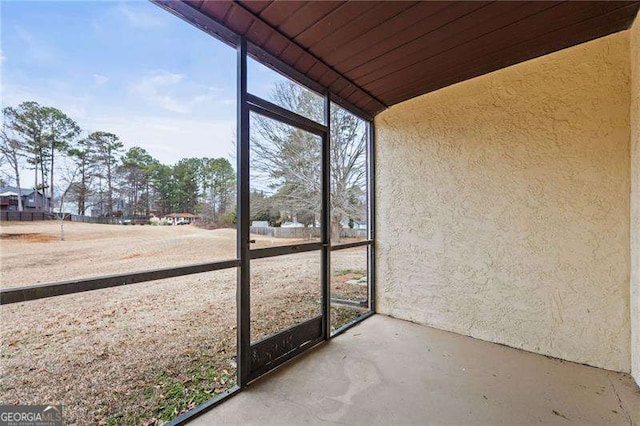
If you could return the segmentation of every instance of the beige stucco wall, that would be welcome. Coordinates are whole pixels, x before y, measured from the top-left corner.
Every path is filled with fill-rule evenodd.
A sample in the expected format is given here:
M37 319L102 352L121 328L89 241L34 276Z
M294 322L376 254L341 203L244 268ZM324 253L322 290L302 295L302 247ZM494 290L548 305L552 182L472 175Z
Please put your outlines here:
M495 342L613 370L630 371L629 246L630 200L630 93L629 32L623 32L542 57L455 85L394 106L376 117L378 312Z
M630 55L632 80L631 89L631 177L631 268L631 310L632 354L632 373L636 381L640 386L640 18L637 16L631 31Z

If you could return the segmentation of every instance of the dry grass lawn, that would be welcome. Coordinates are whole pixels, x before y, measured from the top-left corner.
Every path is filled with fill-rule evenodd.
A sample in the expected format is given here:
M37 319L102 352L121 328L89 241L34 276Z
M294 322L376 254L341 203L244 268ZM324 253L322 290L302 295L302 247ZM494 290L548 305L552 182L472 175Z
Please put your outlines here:
M122 424L161 423L214 396L235 383L236 270L224 270L3 306L0 307L1 332L0 351L0 403L63 403L66 422L80 424ZM205 230L192 226L162 227L65 223L65 241L59 241L59 224L52 222L2 223L0 230L1 288L184 265L235 258L235 230ZM252 339L256 340L320 312L320 253L311 252L252 262ZM366 273L365 248L334 252L333 292L340 298L366 299L366 286L345 283ZM337 307L331 314L336 327L349 320L360 312ZM283 243L269 238L255 236L257 248Z

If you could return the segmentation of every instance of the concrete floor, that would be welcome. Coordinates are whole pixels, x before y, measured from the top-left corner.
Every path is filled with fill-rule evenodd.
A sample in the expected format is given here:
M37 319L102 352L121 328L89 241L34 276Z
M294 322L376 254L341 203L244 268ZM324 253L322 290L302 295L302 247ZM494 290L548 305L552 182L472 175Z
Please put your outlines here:
M640 392L630 376L550 358L383 316L376 315L328 343L313 350L259 381L246 390L193 421L190 425L233 424L321 424L328 423L351 424L535 424L640 424Z

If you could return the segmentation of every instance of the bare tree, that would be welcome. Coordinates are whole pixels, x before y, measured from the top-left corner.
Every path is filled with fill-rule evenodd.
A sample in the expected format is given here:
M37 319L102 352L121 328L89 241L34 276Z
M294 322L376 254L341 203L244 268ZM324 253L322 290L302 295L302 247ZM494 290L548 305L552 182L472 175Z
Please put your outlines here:
M257 115L252 115L251 154L252 190L272 192L270 199L285 214L292 217L313 215L319 221L322 207L321 174L322 143L319 137L300 129ZM331 231L333 241L339 241L344 220L358 220L363 218L366 211L366 123L335 104L331 109ZM323 102L317 96L293 83L286 82L277 84L271 96L274 102L300 114L319 120L323 115Z
M64 226L64 221L70 215L64 212L64 204L67 196L77 183L80 175L80 166L76 163L69 161L65 159L59 186L57 189L59 194L59 205L57 215L57 217L60 223L60 240L65 241Z
M0 153L10 167L18 189L18 211L23 211L22 199L20 191L20 172L24 156L23 152L23 148L19 140L9 135L10 129L9 131L6 127L1 130Z
M367 167L367 148L366 123L340 107L332 107L331 146L331 220L332 238L339 241L340 237L340 231L343 221L367 220L367 193L366 189Z

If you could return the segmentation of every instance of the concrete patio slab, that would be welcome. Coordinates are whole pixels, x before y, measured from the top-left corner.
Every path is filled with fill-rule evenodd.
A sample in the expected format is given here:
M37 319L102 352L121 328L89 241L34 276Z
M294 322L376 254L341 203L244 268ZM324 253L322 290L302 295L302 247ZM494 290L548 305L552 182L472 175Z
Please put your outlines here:
M376 315L331 341L319 347L255 383L248 389L191 422L194 426L216 424L470 424L620 424L625 425L640 424L640 391L631 376L555 359L380 315Z

